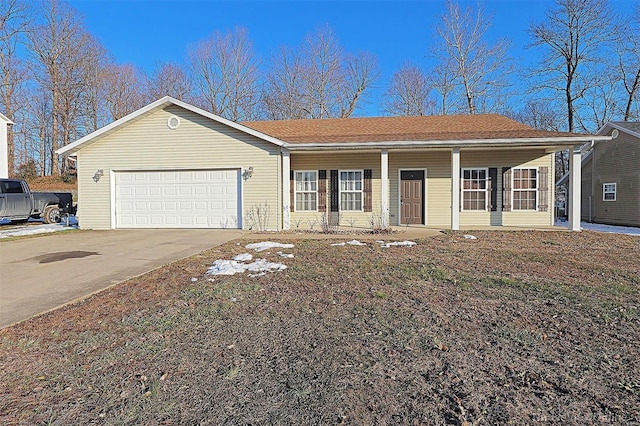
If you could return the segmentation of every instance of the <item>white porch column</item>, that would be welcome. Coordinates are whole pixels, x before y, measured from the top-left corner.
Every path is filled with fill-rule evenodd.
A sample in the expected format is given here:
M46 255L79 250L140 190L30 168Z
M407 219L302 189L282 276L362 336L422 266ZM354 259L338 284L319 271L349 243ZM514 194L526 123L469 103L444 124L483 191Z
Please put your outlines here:
M389 190L388 167L388 150L382 150L381 153L381 222L382 228L385 229L389 227Z
M460 195L460 148L452 148L451 167L451 230L459 230Z
M283 148L282 153L282 194L283 226L282 230L290 230L290 171L290 160L289 151Z
M569 230L574 231L580 231L581 205L581 153L580 146L576 145L569 149L569 205Z

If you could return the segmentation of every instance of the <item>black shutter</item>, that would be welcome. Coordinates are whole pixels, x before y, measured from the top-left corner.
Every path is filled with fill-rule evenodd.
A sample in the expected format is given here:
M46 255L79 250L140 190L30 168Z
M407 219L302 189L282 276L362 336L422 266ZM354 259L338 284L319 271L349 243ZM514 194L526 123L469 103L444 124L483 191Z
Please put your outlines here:
M318 170L318 212L326 212L327 188L326 179L327 181L327 174L326 170Z
M339 212L339 185L338 170L330 170L330 208L331 212Z
M511 211L511 167L502 167L503 181L503 206L502 211L506 212Z
M295 177L294 170L290 170L290 211L293 212L295 211Z
M364 169L363 196L363 208L364 212L372 212L372 169Z
M497 211L497 168L489 168L489 178L488 185L489 183L490 201L490 211Z

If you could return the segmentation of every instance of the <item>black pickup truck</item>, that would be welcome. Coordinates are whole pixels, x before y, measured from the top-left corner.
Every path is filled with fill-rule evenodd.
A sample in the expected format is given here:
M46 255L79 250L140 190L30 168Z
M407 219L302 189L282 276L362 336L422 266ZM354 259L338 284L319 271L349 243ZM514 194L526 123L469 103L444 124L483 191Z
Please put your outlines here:
M61 221L61 216L66 213L71 214L75 213L73 202L72 194L67 192L31 192L31 191L26 181L19 179L10 179L2 178L0 181L0 219L9 220L13 222L27 221L30 218L41 218L46 223L56 223Z

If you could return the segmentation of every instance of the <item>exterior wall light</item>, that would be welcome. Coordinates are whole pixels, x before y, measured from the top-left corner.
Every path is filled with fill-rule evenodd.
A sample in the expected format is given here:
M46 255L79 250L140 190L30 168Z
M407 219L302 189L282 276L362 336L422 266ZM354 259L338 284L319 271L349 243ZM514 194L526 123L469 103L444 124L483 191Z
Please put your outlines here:
M93 176L92 179L97 183L104 174L103 169L98 169Z
M249 167L247 170L246 168L242 175L245 181L252 177L253 173L253 167Z

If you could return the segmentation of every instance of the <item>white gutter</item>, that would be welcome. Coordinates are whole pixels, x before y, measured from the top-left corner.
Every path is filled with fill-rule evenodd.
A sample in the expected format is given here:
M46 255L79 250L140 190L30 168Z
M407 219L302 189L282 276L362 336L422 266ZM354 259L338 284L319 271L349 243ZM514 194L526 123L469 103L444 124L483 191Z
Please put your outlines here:
M449 140L415 141L394 141L372 142L352 142L310 143L295 143L285 142L285 147L291 151L320 150L338 150L361 149L383 149L409 147L440 147L444 148L475 147L501 147L538 145L542 146L551 145L564 145L571 146L588 141L608 141L613 138L610 136L595 136L594 135L581 137L525 138L491 139Z

